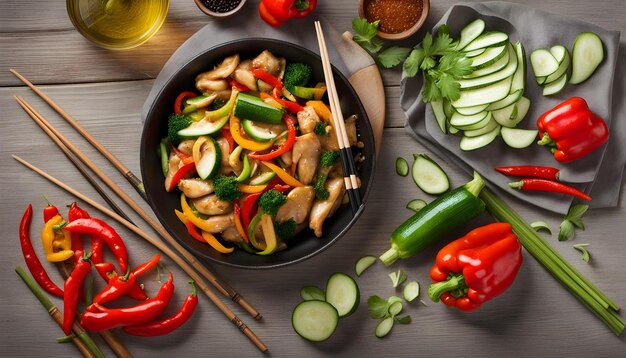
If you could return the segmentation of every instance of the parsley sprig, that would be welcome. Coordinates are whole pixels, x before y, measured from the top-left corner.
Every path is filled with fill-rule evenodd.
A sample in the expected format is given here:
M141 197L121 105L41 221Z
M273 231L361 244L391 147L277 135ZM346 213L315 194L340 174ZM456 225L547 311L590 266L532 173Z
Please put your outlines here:
M379 65L385 68L392 68L402 63L403 72L409 77L415 77L420 71L424 79L422 94L424 102L436 101L445 98L451 101L457 100L460 96L460 85L457 81L462 77L472 72L470 59L466 58L461 51L456 50L457 44L450 35L447 25L440 26L434 35L427 33L421 43L421 47L409 48L394 46L383 49L384 43L377 35L378 21L370 23L365 19L355 18L352 23L355 33L354 40L373 56Z

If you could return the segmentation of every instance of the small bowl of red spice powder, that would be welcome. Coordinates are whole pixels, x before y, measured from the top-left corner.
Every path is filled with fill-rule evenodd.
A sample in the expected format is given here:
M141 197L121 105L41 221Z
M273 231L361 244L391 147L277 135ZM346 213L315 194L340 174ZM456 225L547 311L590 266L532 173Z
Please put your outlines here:
M224 18L234 14L240 10L243 6L246 0L194 0L199 9L206 14L213 17L218 18Z
M419 30L424 23L429 13L429 0L359 0L359 17L367 19L368 22L379 21L378 30L378 36L384 39L391 40L401 40L409 37Z

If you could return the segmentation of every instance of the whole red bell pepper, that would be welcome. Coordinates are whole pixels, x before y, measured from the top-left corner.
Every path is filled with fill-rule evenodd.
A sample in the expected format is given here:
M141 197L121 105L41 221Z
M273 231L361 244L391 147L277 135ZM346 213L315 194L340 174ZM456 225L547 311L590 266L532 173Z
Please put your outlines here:
M436 262L429 273L433 281L428 290L429 297L435 302L441 301L448 306L455 307L463 311L471 311L477 309L485 302L504 292L513 282L522 263L521 246L509 223L494 223L477 228L441 249L437 255Z
M286 21L293 18L303 18L307 16L316 8L317 0L262 0L259 4L259 12L263 20L272 26L277 27L282 25Z
M608 141L609 131L605 121L590 110L585 100L579 97L572 97L543 114L537 121L540 140L538 144L550 147L555 159L560 162L566 163L574 161L587 155Z

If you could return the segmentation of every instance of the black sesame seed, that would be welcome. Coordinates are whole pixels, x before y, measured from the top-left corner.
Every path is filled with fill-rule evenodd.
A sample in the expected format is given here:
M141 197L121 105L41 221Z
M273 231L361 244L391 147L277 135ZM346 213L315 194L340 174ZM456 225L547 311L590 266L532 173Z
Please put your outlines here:
M203 0L204 5L211 11L218 13L225 13L230 11L236 8L242 0Z

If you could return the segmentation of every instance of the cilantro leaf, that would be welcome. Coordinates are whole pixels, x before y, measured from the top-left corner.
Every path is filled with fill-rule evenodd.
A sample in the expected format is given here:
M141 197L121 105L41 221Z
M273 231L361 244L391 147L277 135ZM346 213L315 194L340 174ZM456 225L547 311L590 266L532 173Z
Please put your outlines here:
M430 57L433 53L431 49L433 43L433 39L431 33L427 32L422 41L422 47L424 50L427 57Z
M434 68L437 64L436 60L433 58L429 56L425 56L420 66L420 69L424 70L428 70Z
M469 74L472 72L471 63L473 62L460 53L456 52L452 52L442 56L439 62L439 66L438 67L439 71L448 73L456 79Z
M440 89L436 85L435 80L428 74L424 74L424 83L422 91L422 94L424 102L430 102L442 98Z
M442 96L452 101L459 99L460 95L460 85L452 76L447 73L442 73L437 80L436 84L440 91Z
M352 26L357 35L361 38L367 41L371 40L376 36L378 28L379 21L375 21L370 23L364 18L357 18L352 19Z
M424 52L423 48L416 48L418 49L413 49L405 61L403 65L403 69L405 73L408 77L414 77L417 73L422 62L425 56L425 52Z
M432 45L431 44L430 53L432 55L443 55L454 49L454 46L452 45L453 39L446 33L441 33L436 36Z
M408 55L411 50L410 48L404 48L402 47L395 46L387 48L378 54L378 60L381 65L386 68L390 68L396 66L406 59Z

